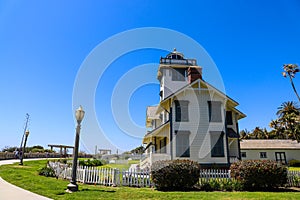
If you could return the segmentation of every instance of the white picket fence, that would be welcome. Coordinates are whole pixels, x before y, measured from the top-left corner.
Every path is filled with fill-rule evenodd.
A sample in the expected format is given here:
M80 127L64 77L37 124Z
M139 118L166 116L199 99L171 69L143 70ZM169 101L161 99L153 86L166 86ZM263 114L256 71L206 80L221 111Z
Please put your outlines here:
M108 168L104 168L77 166L77 174L76 179L78 182L90 184L97 184L111 186L120 186L145 187L149 187L154 186L150 180L149 171L143 170L123 170ZM54 170L57 177L70 180L72 175L72 168L66 164L62 164L58 162L49 162L48 165Z
M300 171L288 171L288 177L287 186L290 187L300 187Z
M78 166L77 171L77 181L82 183L93 184L97 184L109 186L119 186L142 187L150 187L154 186L154 185L150 178L150 172L145 170L120 170L118 169L106 168L88 167ZM199 185L212 180L216 180L219 182L226 182L231 180L230 174L230 170L205 169L201 169L200 174ZM49 166L54 170L57 177L65 179L71 179L72 169L68 164L62 164L58 162L49 162ZM300 187L300 171L288 171L288 181L287 186L292 187Z
M213 179L214 180L216 180L220 182L225 182L230 180L231 179L230 174L230 170L220 169L201 169L200 172L200 178L199 182L200 184L206 182L208 182Z

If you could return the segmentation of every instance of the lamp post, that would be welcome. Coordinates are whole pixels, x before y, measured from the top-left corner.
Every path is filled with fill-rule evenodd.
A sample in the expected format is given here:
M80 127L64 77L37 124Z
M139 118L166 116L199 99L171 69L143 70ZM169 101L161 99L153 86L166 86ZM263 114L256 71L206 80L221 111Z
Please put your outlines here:
M81 106L76 110L75 115L77 122L76 132L75 141L75 145L73 155L72 175L72 178L70 182L67 187L68 189L68 191L73 192L78 191L78 186L76 183L77 165L78 156L79 140L81 124L81 122L84 117L85 112L82 108L82 106Z
M20 164L18 165L23 165L23 159L25 156L25 150L27 139L29 135L29 131L27 130L25 133L25 139L23 147L22 152L20 159Z

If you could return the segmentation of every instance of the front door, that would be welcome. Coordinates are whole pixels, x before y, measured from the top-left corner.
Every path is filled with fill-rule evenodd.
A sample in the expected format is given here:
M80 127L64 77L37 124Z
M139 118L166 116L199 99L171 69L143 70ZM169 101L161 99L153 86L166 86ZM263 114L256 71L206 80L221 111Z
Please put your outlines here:
M275 157L277 162L282 162L280 163L286 164L286 159L285 152L275 152Z

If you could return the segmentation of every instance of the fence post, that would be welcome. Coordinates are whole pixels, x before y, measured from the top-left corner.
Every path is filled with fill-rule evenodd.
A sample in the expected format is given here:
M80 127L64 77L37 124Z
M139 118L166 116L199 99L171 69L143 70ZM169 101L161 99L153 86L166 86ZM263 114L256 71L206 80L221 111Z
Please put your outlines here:
M86 181L86 166L84 166L83 169L83 183L87 182Z

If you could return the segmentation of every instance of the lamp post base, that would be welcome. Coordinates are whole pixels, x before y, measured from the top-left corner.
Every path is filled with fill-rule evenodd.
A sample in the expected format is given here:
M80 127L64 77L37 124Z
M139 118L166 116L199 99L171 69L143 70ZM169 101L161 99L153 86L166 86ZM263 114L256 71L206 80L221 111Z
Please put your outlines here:
M78 191L78 185L75 183L76 184L70 183L67 185L67 191L70 192L74 192Z

